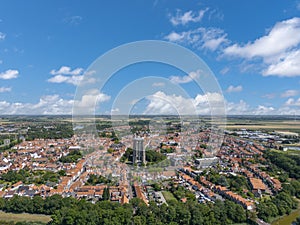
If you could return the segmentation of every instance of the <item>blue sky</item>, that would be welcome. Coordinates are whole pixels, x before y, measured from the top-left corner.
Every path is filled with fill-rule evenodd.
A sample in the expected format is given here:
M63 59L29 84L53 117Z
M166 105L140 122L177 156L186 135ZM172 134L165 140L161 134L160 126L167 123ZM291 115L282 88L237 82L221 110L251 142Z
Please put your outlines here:
M226 1L217 0L193 1L174 0L120 1L69 1L65 0L43 1L1 0L0 5L0 114L71 114L76 88L90 65L100 56L115 47L131 42L145 40L161 40L176 43L191 50L204 60L217 78L226 100L227 114L300 114L300 1L289 0L243 1L236 0ZM159 76L167 79L186 90L188 97L179 96L176 92L172 95L164 92L164 84L154 84L162 87L160 91L155 89L152 96L147 96L138 104L132 99L128 100L134 113L166 114L173 113L176 107L188 108L188 104L194 103L199 113L209 113L208 105L203 101L210 93L203 93L184 72L169 66L155 63L146 63L125 68L114 75L102 90L94 91L92 95L99 100L98 114L106 114L112 111L122 113L122 109L113 108L112 104L120 92L129 83L146 76ZM172 98L175 102L164 103L164 98L167 102ZM196 71L190 71L189 75L193 76Z

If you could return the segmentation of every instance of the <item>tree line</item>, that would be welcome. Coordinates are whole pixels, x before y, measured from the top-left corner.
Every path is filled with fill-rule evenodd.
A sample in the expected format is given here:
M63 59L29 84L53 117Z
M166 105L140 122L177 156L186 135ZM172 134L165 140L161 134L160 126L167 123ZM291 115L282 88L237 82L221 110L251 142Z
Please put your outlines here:
M287 172L290 178L300 179L300 172L299 174L300 168L300 156L298 155L290 155L285 153L281 153L273 151L267 151L263 156L278 167L282 169Z
M59 159L60 162L65 163L75 163L79 160L78 159L82 158L83 155L82 154L80 150L73 150L68 154L69 155L63 156Z
M131 199L129 204L122 205L118 203L107 201L100 201L94 204L83 199L79 200L71 197L67 198L63 198L59 195L54 195L45 199L35 195L32 199L27 197L15 196L10 199L0 199L0 209L6 212L21 213L31 213L52 215L52 220L47 225L99 225L97 224L114 225L168 225L220 225L247 222L247 213L242 207L230 201L216 201L216 203L200 204L193 200L189 200L185 203L178 201L169 201L168 205L164 204L159 206L154 202L150 201L149 207L139 199L135 198Z
M290 214L292 210L297 208L298 204L298 201L294 199L291 195L284 191L282 191L274 197L270 199L261 201L257 206L258 217L264 220L269 222L271 218L273 218L287 214Z
M46 184L47 182L51 182L58 183L60 176L64 176L66 172L62 170L56 173L57 172L39 170L35 171L31 171L27 168L17 171L10 170L6 173L1 174L0 179L1 177L1 179L0 183L9 182L13 184L18 182L21 181L25 184L35 184L39 185L42 184Z

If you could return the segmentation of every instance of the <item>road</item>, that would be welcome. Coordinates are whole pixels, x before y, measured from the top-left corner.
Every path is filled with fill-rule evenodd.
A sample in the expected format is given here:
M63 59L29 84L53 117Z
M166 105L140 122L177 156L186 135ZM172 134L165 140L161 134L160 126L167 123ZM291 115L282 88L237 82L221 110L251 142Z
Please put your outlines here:
M260 219L257 219L256 221L258 225L269 225L271 224L267 223L264 221Z

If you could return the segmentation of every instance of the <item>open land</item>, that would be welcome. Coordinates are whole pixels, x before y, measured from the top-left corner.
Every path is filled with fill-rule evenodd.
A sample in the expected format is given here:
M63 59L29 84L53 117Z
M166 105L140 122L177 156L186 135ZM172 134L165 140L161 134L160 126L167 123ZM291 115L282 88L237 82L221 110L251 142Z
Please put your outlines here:
M49 223L47 222L51 221L51 217L46 215L36 214L21 213L21 214L12 213L8 213L1 211L0 212L0 221L5 221L22 222L38 222Z

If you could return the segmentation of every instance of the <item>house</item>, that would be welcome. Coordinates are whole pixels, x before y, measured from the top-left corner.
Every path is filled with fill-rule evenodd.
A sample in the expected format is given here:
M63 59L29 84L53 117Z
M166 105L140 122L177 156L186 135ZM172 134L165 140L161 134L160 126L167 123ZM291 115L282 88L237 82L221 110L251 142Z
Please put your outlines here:
M4 195L7 193L4 191L0 191L0 196L1 198L5 196Z
M140 200L144 201L145 204L148 205L148 201L145 196L143 192L142 191L141 187L136 183L134 183L134 190L137 198L142 199Z
M127 196L125 195L127 194L123 194L120 200L120 202L123 206L123 204L128 204L129 202L129 200Z
M11 190L16 190L21 186L24 184L22 183L24 182L20 181L16 183L11 186Z
M93 190L87 190L89 191L77 192L76 196L79 198L85 198L83 197L87 198L91 198L94 197L95 191Z
M253 194L257 197L261 197L262 194L267 190L267 186L265 185L261 179L257 178L249 178L249 179L251 186Z
M273 188L276 192L282 189L281 183L278 179L274 178L271 178L271 181Z
M6 198L11 198L17 193L13 190L9 190L11 191L7 191L4 195L3 197Z
M245 209L249 210L253 210L255 206L256 205L252 202L233 192L229 190L225 187L223 187L219 185L217 185L214 190L223 196L237 203L238 204L242 205Z

